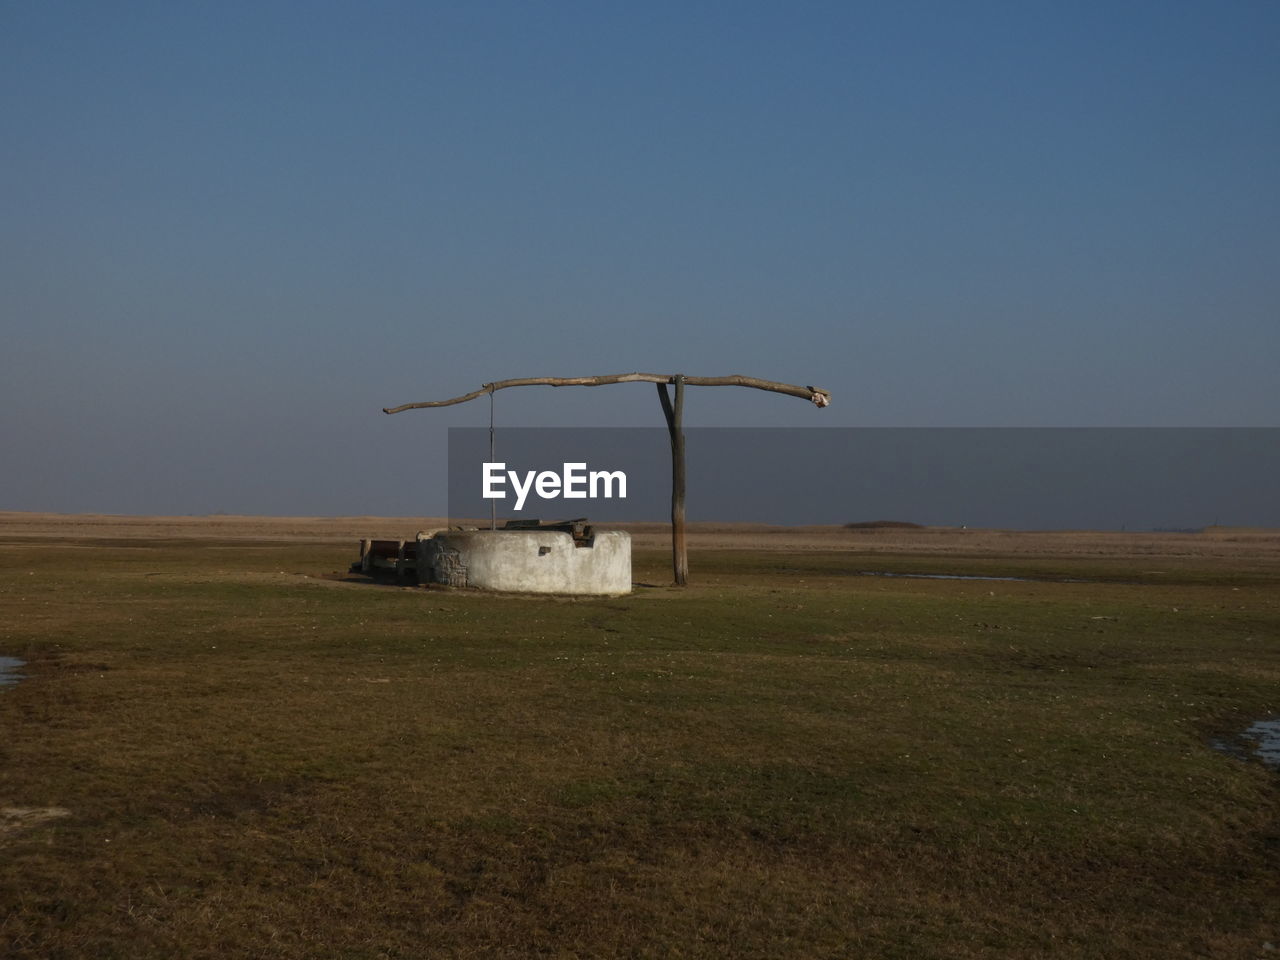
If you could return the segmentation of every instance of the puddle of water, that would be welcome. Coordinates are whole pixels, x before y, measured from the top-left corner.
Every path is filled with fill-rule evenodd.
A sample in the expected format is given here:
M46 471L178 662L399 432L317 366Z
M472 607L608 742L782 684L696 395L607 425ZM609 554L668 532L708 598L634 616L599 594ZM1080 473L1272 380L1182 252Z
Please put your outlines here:
M1280 769L1280 717L1255 722L1237 737L1230 740L1213 740L1212 745L1219 750L1237 756L1246 758L1252 755L1270 768Z
M25 665L25 661L11 657L0 657L0 687L15 685L24 677L16 672L18 669Z
M1255 742L1254 753L1265 765L1280 769L1280 718L1262 721L1258 721L1245 730L1243 736Z
M975 581L1027 582L1083 583L1091 581L1078 579L1036 578L1005 576L945 574L911 573L902 573L883 571L859 571L859 575L896 578Z

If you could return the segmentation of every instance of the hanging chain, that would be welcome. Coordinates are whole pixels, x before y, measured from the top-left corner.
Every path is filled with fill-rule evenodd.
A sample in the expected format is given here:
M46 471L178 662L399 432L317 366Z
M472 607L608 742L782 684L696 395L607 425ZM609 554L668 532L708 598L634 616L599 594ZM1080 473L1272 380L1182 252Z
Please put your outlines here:
M495 462L495 438L494 415L494 390L491 384L489 391L490 403L489 434L489 462ZM496 530L496 500L490 499L491 521L491 530Z

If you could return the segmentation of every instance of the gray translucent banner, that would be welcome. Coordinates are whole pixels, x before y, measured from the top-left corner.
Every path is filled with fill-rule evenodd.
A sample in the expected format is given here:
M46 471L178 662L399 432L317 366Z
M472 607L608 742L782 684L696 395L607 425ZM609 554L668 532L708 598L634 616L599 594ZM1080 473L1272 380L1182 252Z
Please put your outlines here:
M690 521L826 524L888 520L926 524L1015 529L1192 530L1211 525L1279 527L1280 428L691 428L686 430L687 514ZM597 522L666 520L670 514L671 448L666 428L505 428L495 433L493 460L487 428L450 428L448 446L449 512L452 522L488 522L492 504L499 519L561 519L585 517ZM485 499L485 462L505 464L490 470L490 491L504 496ZM618 473L625 474L626 497L619 496ZM526 490L525 501L517 511L518 487ZM591 473L599 474L592 497Z

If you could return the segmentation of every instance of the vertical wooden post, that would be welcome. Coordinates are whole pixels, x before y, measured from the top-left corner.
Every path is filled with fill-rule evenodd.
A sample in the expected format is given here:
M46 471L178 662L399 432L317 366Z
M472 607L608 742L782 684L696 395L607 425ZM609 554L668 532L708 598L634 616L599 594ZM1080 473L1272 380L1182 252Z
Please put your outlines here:
M685 487L686 483L685 448L682 424L684 377L678 374L671 378L675 388L674 404L668 393L666 384L656 384L668 427L672 458L672 495L671 499L672 553L674 582L678 587L687 585L688 569L685 522Z

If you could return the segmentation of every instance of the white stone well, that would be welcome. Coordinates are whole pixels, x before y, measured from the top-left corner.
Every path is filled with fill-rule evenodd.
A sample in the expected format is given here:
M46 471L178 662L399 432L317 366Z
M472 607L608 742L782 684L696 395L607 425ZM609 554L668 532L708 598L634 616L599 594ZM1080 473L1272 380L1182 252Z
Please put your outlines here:
M486 530L454 530L419 536L417 547L418 576L421 582L506 592L576 595L623 595L631 592L631 535L621 531L604 531L577 538L565 530L529 528Z

